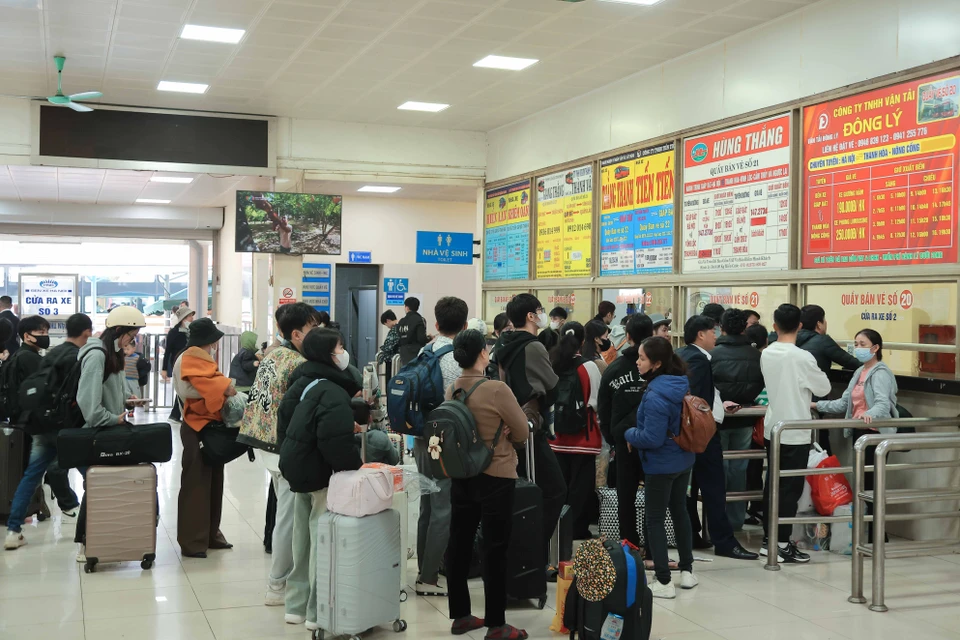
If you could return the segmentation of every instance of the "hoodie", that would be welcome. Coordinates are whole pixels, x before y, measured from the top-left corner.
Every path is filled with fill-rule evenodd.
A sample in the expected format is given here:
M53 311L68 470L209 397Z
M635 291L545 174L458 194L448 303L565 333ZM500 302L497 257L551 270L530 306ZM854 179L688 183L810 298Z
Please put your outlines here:
M636 427L628 429L625 434L625 439L633 448L638 450L644 471L648 475L656 475L680 473L692 467L696 458L696 454L682 450L672 437L679 434L681 415L684 397L689 391L689 382L686 376L660 375L648 383L637 411Z
M546 348L538 341L537 337L525 331L514 331L501 335L501 345L497 352L497 359L500 370L500 379L508 385L522 407L535 398L538 402L538 412L541 418L540 424L535 426L548 432L552 430L552 408L555 402L555 391L559 378L552 368Z
M78 359L83 359L77 394L77 402L85 421L85 427L98 427L118 424L120 417L126 413L125 403L128 396L125 391L125 376L122 368L117 372L104 377L106 356L103 343L98 339L92 339L78 352Z
M229 372L229 377L235 379L238 390L244 390L249 389L252 385L255 377L256 371L257 334L255 332L247 331L241 334L240 345L241 348L232 360Z
M621 356L608 366L601 378L597 408L600 428L606 440L612 445L624 442L624 432L634 426L636 421L637 409L642 399L645 383L637 370L638 346L634 345L624 350Z

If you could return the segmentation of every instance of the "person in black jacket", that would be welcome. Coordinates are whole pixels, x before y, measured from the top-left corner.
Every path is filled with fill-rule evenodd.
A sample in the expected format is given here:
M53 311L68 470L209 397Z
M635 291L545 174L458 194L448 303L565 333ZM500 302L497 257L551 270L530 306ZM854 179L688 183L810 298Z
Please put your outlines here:
M396 326L399 337L399 354L401 358L401 367L416 358L420 351L428 342L425 319L418 313L420 306L419 299L412 297L404 300L405 317L398 322Z
M187 347L189 336L189 326L197 314L186 306L182 306L176 310L174 317L175 322L167 334L166 339L163 359L160 373L165 383L170 381L173 374L173 368L179 356ZM181 421L181 411L179 403L175 398L170 416L172 420Z
M731 403L744 407L753 405L765 386L760 364L760 352L744 334L747 324L747 315L738 309L727 309L721 317L721 333L712 352L711 367L716 388L724 404ZM738 418L734 415L728 415L718 427L723 451L749 450L751 446L755 418ZM724 467L727 490L737 492L744 491L746 486L746 470L750 460L724 460ZM727 502L726 509L729 521L735 532L741 530L746 516L746 502Z
M293 553L294 569L287 579L285 597L286 621L290 623L306 622L307 630L317 630L316 578L315 567L317 524L319 517L326 509L326 492L333 472L359 469L362 464L359 452L354 445L354 421L351 398L361 392L361 386L349 369L349 355L344 349L341 333L330 329L315 328L308 333L302 344L302 354L308 359L294 371L278 412L278 439L281 443L279 468L294 494Z
M605 439L614 449L619 528L622 537L636 546L640 546L635 503L640 480L644 477L639 455L631 454L624 438L626 430L636 425L637 409L641 401L645 385L637 368L639 344L653 335L653 323L648 316L638 313L632 315L625 326L630 346L622 352L621 356L611 363L601 377L598 401L598 417L601 431Z
M691 496L688 500L688 511L694 533L694 548L710 547L698 533L701 527L697 511L696 497L698 488L702 494L711 539L716 555L745 560L755 560L760 556L744 549L736 539L726 513L726 494L722 447L719 432L709 442L705 451L696 455L691 486ZM715 385L711 365L711 352L716 344L715 319L703 315L689 318L684 327L684 340L687 345L676 353L686 363L691 394L705 400L711 407L715 404Z
M12 309L13 304L11 296L0 296L0 319L6 319L12 326L12 331L8 338L3 341L1 351L6 351L8 358L14 354L18 349L20 345L20 340L18 330L19 319Z

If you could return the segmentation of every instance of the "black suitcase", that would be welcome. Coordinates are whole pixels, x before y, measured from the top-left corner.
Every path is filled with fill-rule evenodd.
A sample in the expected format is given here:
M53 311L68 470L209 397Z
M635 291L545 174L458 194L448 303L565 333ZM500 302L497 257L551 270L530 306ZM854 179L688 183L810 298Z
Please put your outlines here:
M58 435L58 450L59 466L63 469L101 465L125 466L146 463L158 463L170 461L172 454L172 433L169 423L156 423L158 424L136 425L126 424L94 428L66 429L60 431Z
M545 561L547 556L542 533L544 525L543 518L543 499L541 490L535 483L535 466L533 458L533 433L525 446L527 478L518 479L515 492L511 534L507 555L507 597L514 600L537 599L537 609L543 609L547 601L547 581Z
M22 431L18 429L13 431L10 435L0 432L0 522L5 524L11 511L13 499L29 460L30 450L30 438ZM26 513L26 517L37 515L39 521L45 521L51 514L44 497L42 482L35 493Z

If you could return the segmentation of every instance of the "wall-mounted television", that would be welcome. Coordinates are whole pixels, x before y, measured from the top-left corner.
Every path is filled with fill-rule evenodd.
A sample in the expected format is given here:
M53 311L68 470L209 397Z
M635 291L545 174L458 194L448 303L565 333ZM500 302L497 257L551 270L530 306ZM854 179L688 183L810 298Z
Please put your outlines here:
M254 191L238 191L236 198L236 251L293 254L339 255L341 251L341 230L342 196L329 195Z

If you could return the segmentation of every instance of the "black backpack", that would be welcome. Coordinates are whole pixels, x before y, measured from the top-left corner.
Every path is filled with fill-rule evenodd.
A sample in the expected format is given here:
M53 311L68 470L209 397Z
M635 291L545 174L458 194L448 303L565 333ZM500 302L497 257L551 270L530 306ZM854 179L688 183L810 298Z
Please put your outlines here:
M455 389L452 399L444 402L430 413L424 426L423 434L430 451L430 467L433 478L451 478L462 479L474 477L480 474L491 464L495 450L503 430L502 420L494 438L492 447L488 447L478 432L475 418L465 402L479 386L487 381L484 377L466 392L462 389Z
M20 424L20 412L18 392L20 384L17 364L22 351L18 351L0 366L0 420L8 421L13 424Z
M559 435L572 435L580 433L587 428L587 408L579 375L579 368L583 363L583 359L578 356L575 360L575 366L559 374L559 380L556 387L556 400L554 410L554 432Z
M18 402L27 433L34 434L49 433L65 429L82 427L85 422L76 400L83 360L90 353L95 350L107 353L102 349L97 348L86 352L62 375L62 368L55 366L43 367L29 377L20 385Z

